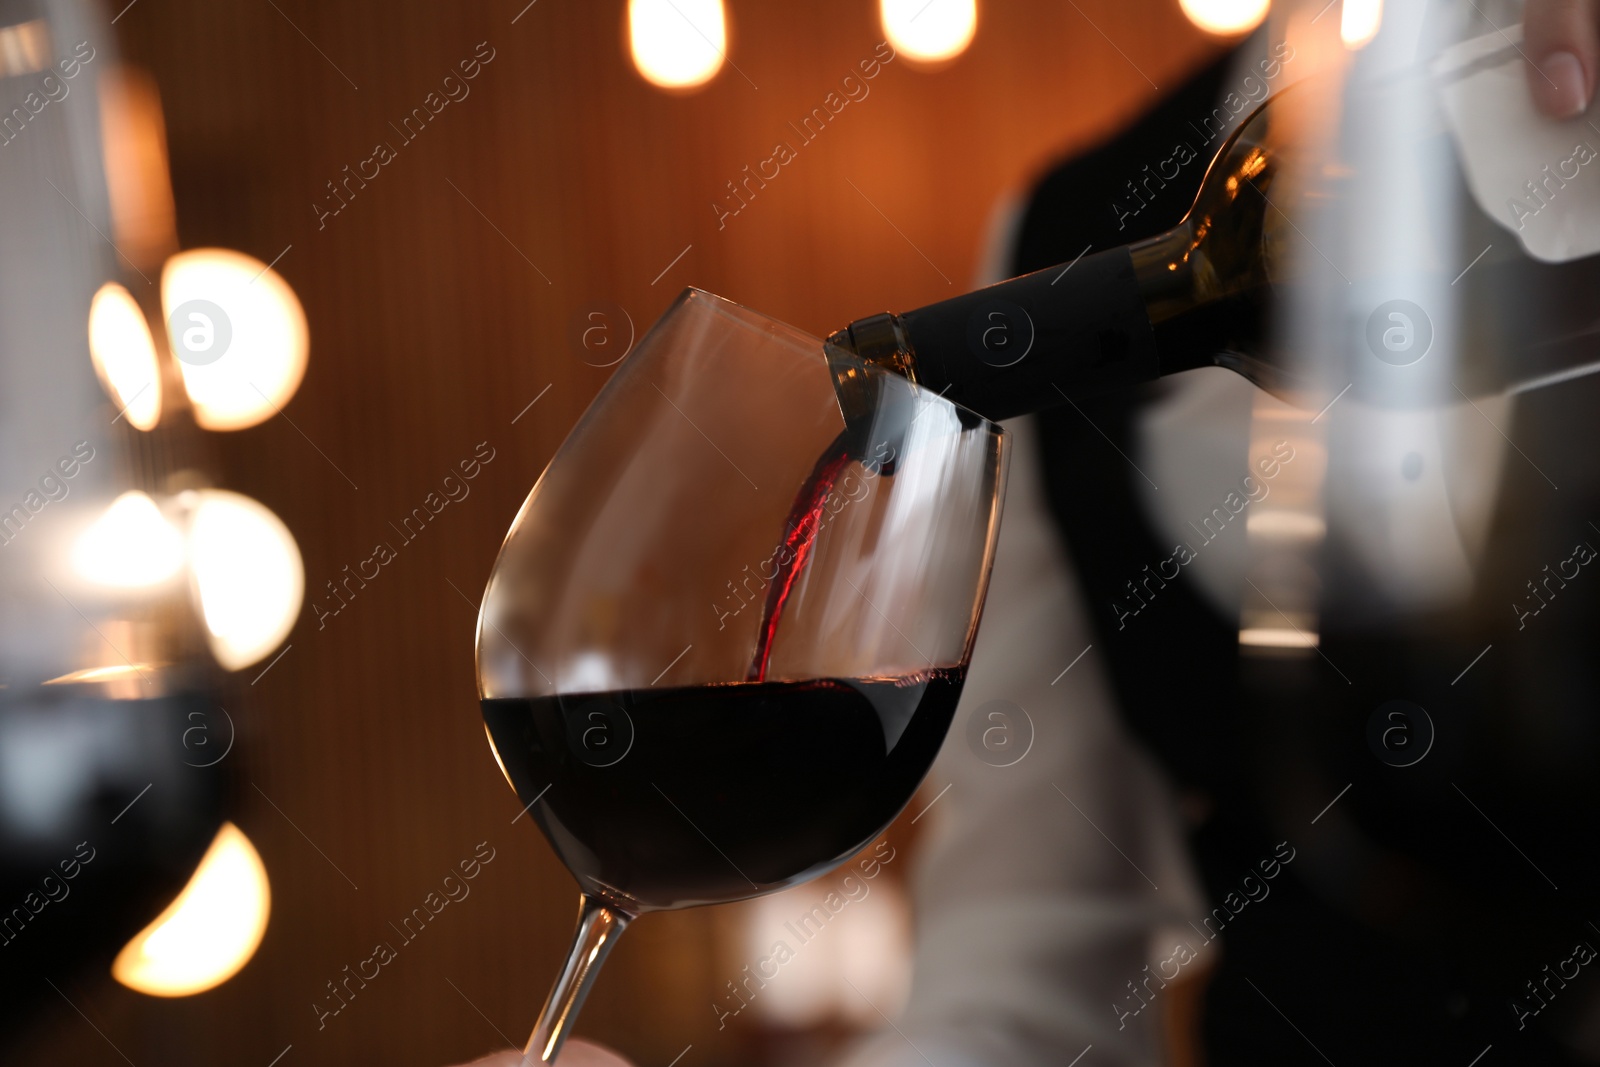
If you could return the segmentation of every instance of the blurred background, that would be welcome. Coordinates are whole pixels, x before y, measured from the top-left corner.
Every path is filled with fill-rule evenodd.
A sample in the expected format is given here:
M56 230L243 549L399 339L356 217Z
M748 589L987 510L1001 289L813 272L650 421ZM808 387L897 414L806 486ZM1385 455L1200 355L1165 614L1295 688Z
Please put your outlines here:
M1227 39L1199 30L1174 0L979 3L948 1L821 0L803 5L677 0L703 26L725 26L715 49L673 31L671 5L642 3L635 42L624 0L435 4L120 0L77 11L77 36L50 40L47 63L89 38L97 78L124 64L120 95L100 97L108 137L125 131L124 184L143 174L139 216L160 215L163 137L177 249L237 249L298 297L310 343L303 382L270 399L253 426L205 437L210 481L263 503L291 532L305 572L300 613L217 690L238 738L227 756L226 814L257 852L270 886L270 915L255 954L230 980L188 997L153 997L116 982L105 967L42 973L38 1010L15 1024L10 1064L446 1064L522 1041L572 933L574 886L497 772L476 705L472 656L476 604L503 536L532 483L628 346L688 284L708 289L819 335L875 310L923 305L974 284L997 207L1061 155L1087 146L1221 51ZM648 916L621 942L578 1028L644 1062L739 1065L796 1062L878 1019L843 992L851 980L887 1009L903 994L909 965L904 881L929 790L886 835L896 858L786 980L721 1027L713 1007L780 928L834 889L839 875L751 905ZM84 292L79 323L99 282L157 272L173 241L123 218L113 233L82 226L45 190L85 258L102 257L106 273ZM452 902L372 980L337 1002L329 987L368 959L461 863L488 855L466 898ZM36 129L95 102L87 92L52 103L5 152L35 151ZM465 494L436 509L446 477L474 458L483 464ZM373 580L350 584L380 542L398 549ZM2 4L9 28L40 16L27 5ZM89 366L87 336L55 357ZM419 507L432 513L421 533L398 528ZM20 102L33 74L0 82ZM771 178L776 144L797 148Z

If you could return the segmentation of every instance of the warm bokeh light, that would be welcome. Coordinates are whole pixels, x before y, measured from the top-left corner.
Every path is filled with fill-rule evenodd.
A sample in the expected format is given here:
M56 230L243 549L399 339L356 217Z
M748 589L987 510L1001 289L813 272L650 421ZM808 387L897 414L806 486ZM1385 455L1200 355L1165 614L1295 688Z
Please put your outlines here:
M124 663L91 667L73 671L45 681L43 685L89 686L108 699L119 700L138 700L148 696L151 677L170 665L164 662L147 661L142 663ZM134 647L132 642L124 643L118 640L119 635L108 632L118 628L117 624L125 620L104 620L96 625L105 633L107 642L117 642L118 647Z
M1180 0L1180 7L1194 25L1207 32L1224 36L1240 35L1255 29L1265 18L1270 8L1270 0Z
M1316 648L1319 642L1317 634L1293 628L1271 627L1246 627L1239 631L1239 644L1253 647L1295 649L1304 648Z
M270 907L270 890L264 865L249 839L232 823L224 823L187 885L165 911L121 950L112 966L112 975L122 984L148 995L174 997L193 995L219 985L238 972L251 958L264 936Z
M308 332L303 310L291 287L265 263L238 252L216 248L185 251L166 260L161 279L163 313L168 322L169 346L178 362L198 425L211 430L237 430L269 419L290 399L304 375L308 351ZM174 312L181 312L181 321L173 323Z
M941 61L955 57L967 48L975 35L977 20L976 0L880 0L880 14L883 31L897 53L912 59L927 62Z
M303 602L304 574L300 553L288 528L268 508L247 496L222 490L196 490L189 534L189 558L204 621L214 655L225 669L238 670L262 659L281 643L292 628Z
M159 584L177 572L183 561L183 544L181 535L167 520L151 497L141 491L128 491L116 498L101 517L89 526L78 539L73 555L73 565L81 576L94 583L117 588L139 588Z
M630 48L636 67L646 80L662 88L682 89L704 84L716 74L724 62L727 43L725 12L722 0L630 0L628 11Z
M846 1021L861 1028L881 1020L877 1008L893 1016L904 1004L910 989L912 954L910 905L893 877L865 878L858 867L847 865L841 878L800 886L750 901L737 914L742 921L740 959L758 961L751 971L771 977L773 968L781 968L780 975L750 1004L755 1014L785 1029L804 1029ZM772 960L775 938L784 942L794 955L784 963ZM817 905L830 893L847 902L836 914Z
M1341 38L1347 48L1354 50L1362 48L1377 35L1382 19L1382 0L1343 0L1340 27Z
M131 425L141 430L149 430L159 422L162 397L158 362L150 329L140 308L129 292L119 284L109 281L97 291L91 302L88 321L89 347L93 364L106 390Z
M115 248L141 271L152 271L177 245L174 199L171 186L164 121L155 80L148 73L119 64L108 69L99 80L101 142Z
M42 685L63 685L108 683L139 678L141 671L152 671L161 669L166 664L154 663L139 664L123 664L93 667L74 671L46 680Z
M1326 535L1326 522L1321 516L1297 509L1280 508L1263 510L1248 517L1247 528L1252 537L1258 536L1284 540L1318 540Z
M43 18L35 18L27 21L0 27L0 77L15 77L36 72L48 66L50 61L50 40L48 24Z

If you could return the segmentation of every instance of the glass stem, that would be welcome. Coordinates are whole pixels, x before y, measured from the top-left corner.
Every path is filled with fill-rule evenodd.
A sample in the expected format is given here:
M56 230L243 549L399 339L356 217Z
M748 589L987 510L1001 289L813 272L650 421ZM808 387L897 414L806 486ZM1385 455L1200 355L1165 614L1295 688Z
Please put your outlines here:
M604 961L632 916L611 908L585 893L581 898L578 924L566 962L549 994L524 1052L522 1065L553 1063L566 1039Z

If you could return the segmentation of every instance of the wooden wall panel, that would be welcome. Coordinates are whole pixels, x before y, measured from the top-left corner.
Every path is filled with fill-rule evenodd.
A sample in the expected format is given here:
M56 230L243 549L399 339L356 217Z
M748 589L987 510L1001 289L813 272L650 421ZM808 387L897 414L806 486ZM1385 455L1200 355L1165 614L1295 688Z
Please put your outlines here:
M896 60L723 229L711 205L745 164L757 162L881 40L873 0L730 4L732 67L693 96L661 94L635 76L622 49L622 1L537 0L479 3L142 0L116 24L126 55L154 72L163 93L183 243L228 245L272 261L303 298L312 334L310 373L284 417L221 441L225 483L267 502L293 529L305 556L309 596L370 550L461 459L486 440L496 453L471 490L322 628L309 605L287 655L255 685L239 680L241 823L260 848L274 883L273 919L259 956L231 983L198 998L158 1002L91 978L73 987L74 1000L134 1065L267 1064L290 1044L282 1066L451 1063L525 1035L570 933L576 891L503 785L482 735L472 679L473 605L506 528L532 481L609 372L584 365L567 346L568 324L587 301L617 301L642 331L686 283L708 288L819 333L864 313L933 300L970 283L993 204L1059 154L1091 142L1218 47L1189 28L1172 0L985 3L970 52L935 73ZM647 917L620 944L582 1023L646 1063L665 1063L693 1041L685 1066L752 1062L749 1040L716 1033L708 1006L723 978L711 965L713 914ZM497 852L474 886L320 1031L312 1005L345 964L355 964L481 840ZM320 230L313 204L397 122L483 41L495 51L463 101L453 103ZM44 1019L20 1063L117 1062L106 1041L63 1004Z

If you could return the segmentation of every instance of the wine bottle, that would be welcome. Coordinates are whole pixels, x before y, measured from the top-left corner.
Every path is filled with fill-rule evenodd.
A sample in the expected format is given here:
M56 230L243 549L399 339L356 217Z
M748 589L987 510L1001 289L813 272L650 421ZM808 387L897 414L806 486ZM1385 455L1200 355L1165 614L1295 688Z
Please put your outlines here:
M1073 395L1111 390L1208 365L1227 367L1284 398L1305 403L1317 393L1302 364L1273 349L1273 316L1289 289L1308 281L1295 256L1314 256L1308 239L1310 203L1306 192L1303 119L1293 102L1302 87L1291 87L1267 99L1222 145L1202 180L1195 202L1183 221L1163 234L1125 246L1085 253L1072 261L903 313L882 313L857 320L827 338L829 348L857 358L829 360L847 426L856 411L870 410L874 388L860 361L895 372L989 419L999 420L1064 404ZM1497 249L1454 288L1471 358L1434 383L1442 398L1522 391L1600 370L1588 296L1600 290L1600 255L1555 265L1524 256L1475 205L1450 169L1463 242ZM1337 167L1323 166L1318 193L1324 206L1341 196ZM1283 175L1297 167L1292 190ZM1439 153L1450 152L1437 133Z
M1233 367L1269 389L1281 384L1279 374L1261 352L1269 290L1267 241L1281 239L1280 227L1267 227L1270 188L1281 163L1272 138L1272 100L1267 101L1225 141L1205 175L1194 206L1178 226L1146 241L1081 255L1078 259L904 313L883 313L856 320L826 340L867 363L892 370L990 419L1004 419L1064 403L1066 395L1128 386L1211 363ZM848 421L852 391L871 387L843 360L832 365Z

